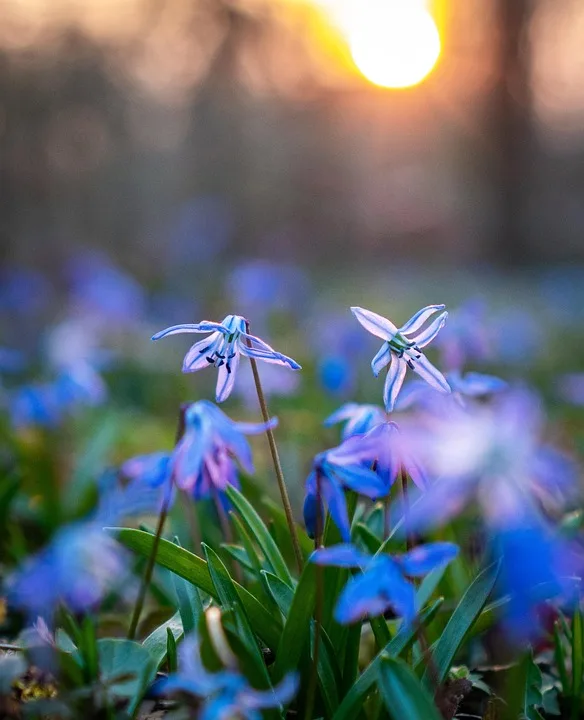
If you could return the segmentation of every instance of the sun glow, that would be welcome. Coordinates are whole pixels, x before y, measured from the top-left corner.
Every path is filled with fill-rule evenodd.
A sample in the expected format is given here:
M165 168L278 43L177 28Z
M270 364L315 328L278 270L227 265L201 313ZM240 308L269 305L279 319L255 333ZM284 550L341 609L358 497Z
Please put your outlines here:
M439 32L432 16L423 5L415 0L359 0L346 8L343 26L353 60L359 71L372 83L386 88L405 88L418 84L432 71L440 55L441 45Z

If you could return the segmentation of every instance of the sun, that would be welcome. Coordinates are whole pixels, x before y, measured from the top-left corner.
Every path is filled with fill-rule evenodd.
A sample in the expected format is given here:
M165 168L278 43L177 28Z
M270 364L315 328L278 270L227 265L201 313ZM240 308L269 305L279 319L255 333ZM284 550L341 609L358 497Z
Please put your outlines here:
M353 5L345 24L345 32L353 60L359 71L372 83L385 88L404 88L417 85L432 71L440 55L441 45L439 32L431 14L415 0L360 0Z

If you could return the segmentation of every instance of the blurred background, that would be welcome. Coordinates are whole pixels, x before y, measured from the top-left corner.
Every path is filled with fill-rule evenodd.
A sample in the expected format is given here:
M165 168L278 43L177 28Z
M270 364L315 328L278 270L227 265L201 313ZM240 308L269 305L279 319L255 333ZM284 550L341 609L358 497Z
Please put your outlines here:
M46 512L54 527L67 501L81 515L80 497L103 470L137 454L172 448L178 404L214 396L214 371L182 376L179 369L190 338L178 337L151 344L150 335L168 325L239 313L251 319L252 331L304 365L301 374L261 367L271 411L280 417L279 442L295 505L301 507L303 482L313 453L338 443L338 430L322 428L322 420L345 400L381 403L382 383L371 376L370 361L379 344L350 316L349 305L367 306L401 324L423 305L446 302L451 317L428 354L445 373L480 371L533 384L543 392L553 417L566 422L556 433L570 450L584 447L584 222L584 5L578 0L25 0L0 0L0 400L7 427L20 431L0 444L0 467L17 468L16 457L35 457L30 476L31 497L45 496L35 463L51 465L55 478L74 477ZM244 362L225 411L237 418L259 418L250 369ZM269 476L268 458L258 452L259 473Z

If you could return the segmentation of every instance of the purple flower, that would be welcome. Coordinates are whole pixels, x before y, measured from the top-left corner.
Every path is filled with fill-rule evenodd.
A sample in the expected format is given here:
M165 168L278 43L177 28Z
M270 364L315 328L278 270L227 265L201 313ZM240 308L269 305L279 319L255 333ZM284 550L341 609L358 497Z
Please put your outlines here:
M335 617L339 623L351 623L367 616L375 617L391 609L409 625L414 619L417 613L415 585L407 578L423 576L435 568L450 562L458 553L458 546L444 542L419 546L403 555L395 556L380 554L372 557L363 553L350 544L344 544L316 550L311 557L312 562L321 565L362 569L362 573L356 575L347 583L340 596L335 611Z
M433 314L444 309L444 305L434 305L423 308L413 316L399 329L389 320L371 311L358 307L352 307L351 310L357 319L369 332L385 341L380 350L373 359L371 364L373 372L376 377L383 368L389 366L384 386L384 401L387 413L393 410L408 367L417 373L429 384L440 392L449 393L450 388L445 378L427 359L421 349L430 343L436 336L445 323L448 313L443 312L424 328L427 322Z
M295 674L289 674L278 684L268 690L257 690L251 687L246 677L236 670L224 669L214 673L209 672L202 662L200 641L196 635L184 639L179 649L179 669L160 684L160 691L165 694L178 693L203 700L203 706L197 716L202 720L229 720L235 717L247 720L262 720L261 709L277 708L290 702L296 694L298 687L298 680Z
M489 405L472 406L466 409L452 405L446 415L426 415L417 430L410 431L409 439L428 471L437 479L411 509L410 522L420 527L441 524L464 509L472 500L476 500L490 529L501 528L538 513L541 505L562 505L565 496L574 490L575 474L573 464L566 456L551 448L541 445L543 415L538 398L527 390L513 390L497 398Z
M368 404L346 403L327 418L324 422L325 426L329 426L341 422L345 423L342 433L343 440L348 439L350 436L363 434L380 424L385 422L387 418L385 411L379 406Z
M409 445L407 432L404 436L395 422L385 422L370 430L363 438L363 442L369 444L374 453L371 459L375 465L375 471L384 483L385 489L384 495L388 494L393 485L398 479L402 471L406 473L420 489L426 488L428 484L426 474L420 464L416 461L413 448Z
M277 423L277 418L272 418L268 424L234 422L210 401L202 400L189 406L185 413L185 432L172 453L170 461L170 473L176 486L191 493L196 500L208 497L216 492L222 495L228 484L239 486L235 458L247 473L253 474L254 470L251 451L246 435L262 433L269 427L274 427Z
M376 452L376 444L365 440L362 436L353 436L337 447L319 454L315 457L312 470L306 482L306 493L303 513L308 534L314 538L318 518L323 519L323 504L327 505L331 518L338 528L343 539L348 542L350 537L350 527L344 492L345 487L373 499L384 496L387 490L383 480L372 470L363 466L367 460L370 465Z
M295 370L300 369L300 365L290 358L276 351L260 339L246 332L246 319L236 315L227 315L221 323L205 321L195 324L185 324L172 326L154 335L152 339L157 340L170 335L185 333L211 333L207 338L194 344L185 356L183 364L183 372L194 372L213 364L218 370L216 393L216 402L222 402L228 398L232 390L241 355L276 364L290 367Z

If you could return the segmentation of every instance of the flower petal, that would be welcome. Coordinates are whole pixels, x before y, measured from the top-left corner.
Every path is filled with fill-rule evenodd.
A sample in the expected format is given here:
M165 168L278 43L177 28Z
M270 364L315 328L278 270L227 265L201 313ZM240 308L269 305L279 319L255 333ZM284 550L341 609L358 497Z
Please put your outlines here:
M351 311L362 326L372 334L382 339L387 340L391 339L398 331L395 325L387 319L369 310L359 307L351 307Z
M394 355L391 361L384 384L384 401L387 413L393 411L399 393L403 384L407 368L406 362L402 359Z
M253 335L246 333L241 333L238 344L241 354L268 362L281 365L286 365L295 370L301 369L300 365L290 357L276 351L261 339ZM250 347L247 341L251 343Z
M236 353L234 357L230 360L230 365L225 364L219 367L216 389L216 401L220 403L226 400L230 395L234 385L235 378L239 363L239 353Z
M324 420L323 424L327 427L348 419L352 418L355 412L358 410L359 406L357 403L346 403L339 408Z
M168 336L176 334L189 333L207 333L217 331L226 334L228 331L219 323L208 321L204 321L194 324L183 324L171 326L155 334L151 339L155 341Z
M447 381L440 371L422 354L414 360L414 371L430 385L437 390L444 393L450 393L451 389Z
M350 525L344 492L336 482L328 478L323 477L320 482L322 495L326 502L331 518L339 530L343 541L350 542Z
M209 365L207 358L212 357L216 350L218 344L223 340L223 336L220 332L215 332L206 338L194 344L189 350L185 356L183 362L182 371L186 373L191 372L195 372Z
M344 543L330 547L319 549L312 553L310 560L316 564L337 567L358 568L366 566L371 559L367 554L363 553L350 543Z
M410 335L411 339L415 343L417 347L422 348L429 344L437 335L444 325L448 316L448 312L445 311L438 316L429 326L416 335Z
M348 467L336 466L333 471L337 479L346 487L358 493L366 496L372 499L377 499L387 494L388 488L383 479L370 469L364 468L358 466Z
M335 617L338 622L345 624L354 622L368 615L372 617L380 615L390 607L390 601L384 595L380 574L368 571L363 574L355 576L345 585L335 609Z
M443 303L439 305L432 305L424 307L412 316L398 331L402 334L410 334L415 332L420 329L433 314L438 311L444 310L445 306Z
M386 341L382 346L371 362L371 366L374 376L377 377L379 373L391 360L392 356L392 352L390 346Z
M399 558L399 563L406 574L413 577L423 576L435 568L449 562L456 557L459 551L458 546L453 543L445 542L437 542L419 546L410 551Z

